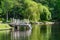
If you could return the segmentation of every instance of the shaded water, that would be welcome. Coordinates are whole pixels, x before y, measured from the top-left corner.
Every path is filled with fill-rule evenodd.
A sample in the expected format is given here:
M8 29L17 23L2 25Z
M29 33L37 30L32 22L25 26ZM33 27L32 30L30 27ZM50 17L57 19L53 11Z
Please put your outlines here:
M33 24L32 26L32 30L22 31L12 31L8 30L0 31L0 40L60 40L60 25L59 24L55 25L57 24L51 25L41 25Z

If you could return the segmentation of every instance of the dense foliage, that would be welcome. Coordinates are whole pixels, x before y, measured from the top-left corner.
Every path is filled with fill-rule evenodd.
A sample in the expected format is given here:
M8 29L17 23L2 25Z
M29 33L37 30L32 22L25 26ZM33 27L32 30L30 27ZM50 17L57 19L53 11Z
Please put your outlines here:
M7 19L7 20L11 18L14 18L18 19L16 18L23 19L28 19L33 22L35 22L45 20L47 21L52 20L59 20L60 19L60 15L59 17L60 13L59 9L60 11L59 6L60 8L59 2L60 4L59 0L0 0L0 18Z

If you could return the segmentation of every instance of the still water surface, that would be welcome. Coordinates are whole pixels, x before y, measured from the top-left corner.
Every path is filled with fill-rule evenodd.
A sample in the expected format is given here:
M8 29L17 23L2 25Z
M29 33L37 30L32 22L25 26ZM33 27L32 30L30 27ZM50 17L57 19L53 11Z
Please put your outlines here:
M60 40L60 25L59 24L55 25L57 24L51 25L41 25L33 24L32 26L32 30L22 31L14 31L8 30L0 31L0 40Z

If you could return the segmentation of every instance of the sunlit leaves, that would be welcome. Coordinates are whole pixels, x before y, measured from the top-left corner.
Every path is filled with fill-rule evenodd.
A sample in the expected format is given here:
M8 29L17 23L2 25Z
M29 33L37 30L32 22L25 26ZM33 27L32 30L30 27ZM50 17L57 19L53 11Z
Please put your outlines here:
M26 9L25 12L26 12L26 15L30 20L34 22L34 21L36 22L40 20L42 20L42 18L43 18L43 20L50 20L51 19L51 13L49 11L48 7L42 5L41 3L37 3L33 1L27 1L25 0L25 3L27 8ZM45 10L45 13L44 13L44 10ZM40 17L40 16L42 16ZM28 15L28 16L27 16ZM45 16L44 15L45 15ZM42 18L41 18L42 17ZM43 17L44 17L44 18Z
M38 4L37 3L33 1L28 1L30 2L26 2L26 7L27 5L26 12L27 13L26 16L28 13L28 17L31 21L35 21L35 22L39 20L40 16L39 18L40 15L37 15L41 13L38 12Z

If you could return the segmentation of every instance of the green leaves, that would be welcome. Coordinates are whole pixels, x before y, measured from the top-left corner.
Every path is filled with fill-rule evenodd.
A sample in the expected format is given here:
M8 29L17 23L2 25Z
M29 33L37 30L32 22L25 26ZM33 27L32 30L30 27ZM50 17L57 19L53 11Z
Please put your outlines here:
M50 19L51 14L48 8L49 7L44 6L42 3L38 3L32 0L20 0L22 1L16 0L2 0L1 2L2 4L1 5L0 14L1 12L1 8L3 12L4 15L4 12L6 16L7 10L9 14L10 12L9 16L13 15L17 16L16 17L20 16L23 20L24 17L24 19L28 19L33 22L38 22L40 20L41 22L42 18L41 17L45 16L44 17L43 20L46 19L46 20L50 20L51 18ZM44 11L45 9L45 13ZM42 15L43 15L44 16L42 16ZM14 17L15 16L13 16L13 17Z
M0 7L0 13L2 13L2 9Z
M33 1L27 1L25 0L25 2L24 2L26 5L27 8L25 9L25 12L26 12L25 14L26 14L27 17L28 17L28 19L30 19L32 22L36 22L43 19L41 17L44 17L43 20L50 20L51 19L51 13L49 11L48 7L44 6L44 5L42 5L41 3L37 3ZM44 13L44 10L45 10L45 13ZM27 15L28 15L28 16ZM41 16L41 17L40 17Z

